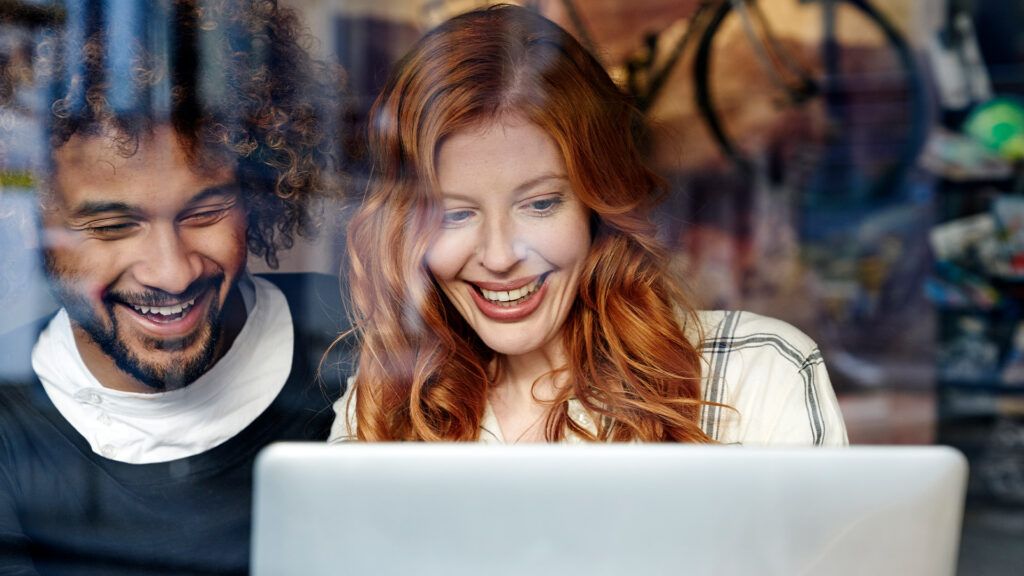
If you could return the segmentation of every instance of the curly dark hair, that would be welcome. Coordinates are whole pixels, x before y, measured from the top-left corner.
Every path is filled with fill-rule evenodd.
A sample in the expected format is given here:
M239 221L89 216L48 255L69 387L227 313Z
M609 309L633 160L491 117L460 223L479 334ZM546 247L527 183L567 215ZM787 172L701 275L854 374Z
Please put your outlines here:
M97 13L106 3L87 3L77 28L69 25L50 32L37 49L37 70L49 83L48 125L51 150L57 149L74 136L114 135L122 154L129 157L138 150L139 140L159 125L172 125L197 167L212 162L235 162L237 178L249 212L248 249L276 269L279 251L292 247L296 235L311 236L315 229L315 200L338 194L343 180L336 153L342 116L339 109L343 82L339 69L310 57L310 36L303 31L295 11L278 6L275 0L175 0L138 4L142 23L134 33L103 26L104 15Z

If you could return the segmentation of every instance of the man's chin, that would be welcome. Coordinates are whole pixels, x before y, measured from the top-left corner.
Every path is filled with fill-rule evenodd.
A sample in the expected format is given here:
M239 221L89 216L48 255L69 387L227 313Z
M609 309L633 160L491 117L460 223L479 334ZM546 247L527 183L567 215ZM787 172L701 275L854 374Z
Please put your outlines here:
M165 340L132 334L115 333L112 338L104 338L97 341L101 349L111 358L119 369L154 391L168 391L182 388L191 384L212 367L215 359L219 333L219 327L208 322L196 333L187 337Z
M218 289L224 282L223 275L205 280L189 289L184 297L194 301L187 314L175 321L152 321L132 311L124 302L137 302L152 306L157 295L150 293L109 293L99 307L60 282L61 301L75 326L83 332L118 369L146 388L155 391L175 390L190 385L212 367L217 360L217 352L223 328L222 309Z
M155 391L168 391L183 388L191 384L209 370L213 361L212 346L204 346L198 353L186 354L160 354L161 359L141 358L131 354L122 354L112 355L119 369L128 374L145 386ZM145 356L153 356L152 351Z

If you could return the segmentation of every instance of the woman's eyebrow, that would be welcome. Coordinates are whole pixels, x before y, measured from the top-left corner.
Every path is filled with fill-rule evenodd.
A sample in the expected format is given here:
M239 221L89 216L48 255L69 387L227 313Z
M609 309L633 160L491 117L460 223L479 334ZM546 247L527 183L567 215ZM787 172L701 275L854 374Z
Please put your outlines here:
M564 174L546 173L527 180L515 186L512 192L515 195L519 195L548 181L555 180L568 181L568 177ZM474 202L476 198L460 193L441 190L441 196L446 199Z
M524 192L533 188L550 180L568 180L567 176L563 174L546 173L526 181L516 186L513 191L517 194Z

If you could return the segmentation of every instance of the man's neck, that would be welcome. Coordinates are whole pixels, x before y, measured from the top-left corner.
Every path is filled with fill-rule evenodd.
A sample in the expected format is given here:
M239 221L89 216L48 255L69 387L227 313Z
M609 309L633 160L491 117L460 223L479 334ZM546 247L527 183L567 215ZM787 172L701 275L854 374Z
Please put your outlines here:
M242 295L239 286L235 285L232 289L227 300L223 314L221 329L222 330L211 366L226 354L243 328L247 318L247 309Z

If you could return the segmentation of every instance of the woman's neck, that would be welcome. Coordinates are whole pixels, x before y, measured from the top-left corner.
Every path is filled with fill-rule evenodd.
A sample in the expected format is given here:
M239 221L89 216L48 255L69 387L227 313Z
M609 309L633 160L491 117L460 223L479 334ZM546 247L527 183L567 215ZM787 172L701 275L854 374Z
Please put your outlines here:
M507 443L544 441L544 420L551 407L551 402L557 397L560 386L564 383L564 373L555 371L566 363L559 341L557 348L541 349L517 356L502 356L497 359L497 378L489 391L489 400Z

